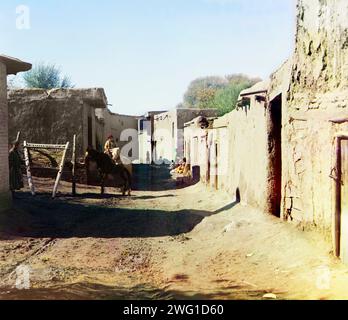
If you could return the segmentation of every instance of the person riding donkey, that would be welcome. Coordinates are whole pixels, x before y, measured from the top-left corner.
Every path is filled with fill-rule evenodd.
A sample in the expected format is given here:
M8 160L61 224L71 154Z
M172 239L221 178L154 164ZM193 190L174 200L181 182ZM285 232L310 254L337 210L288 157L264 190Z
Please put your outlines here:
M113 153L112 155L113 150L117 148L117 146L114 140L114 139L113 135L109 135L106 142L104 146L104 153L110 156L110 158L113 158Z
M133 171L131 162L125 157L122 157L121 153L121 149L117 146L112 135L109 135L104 147L104 153L108 155L113 161L116 165L120 165L126 168L131 175L132 175Z

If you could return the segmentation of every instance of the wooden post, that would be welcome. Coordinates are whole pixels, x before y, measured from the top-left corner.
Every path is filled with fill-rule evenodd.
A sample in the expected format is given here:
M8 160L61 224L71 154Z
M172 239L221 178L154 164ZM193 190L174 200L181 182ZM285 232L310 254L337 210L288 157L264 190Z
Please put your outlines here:
M73 196L76 196L76 135L74 135L73 140L72 160L72 192Z
M54 187L52 195L52 197L53 199L54 197L55 199L59 184L63 171L64 168L67 151L69 147L69 142L68 142L65 147L65 148L62 159L57 176Z
M21 135L21 131L20 130L17 134L16 140L17 144L20 140Z
M24 141L24 148L25 162L27 175L29 188L30 188L31 192L32 195L35 196L35 191L32 178L30 166L29 149L28 151L27 143L28 142Z

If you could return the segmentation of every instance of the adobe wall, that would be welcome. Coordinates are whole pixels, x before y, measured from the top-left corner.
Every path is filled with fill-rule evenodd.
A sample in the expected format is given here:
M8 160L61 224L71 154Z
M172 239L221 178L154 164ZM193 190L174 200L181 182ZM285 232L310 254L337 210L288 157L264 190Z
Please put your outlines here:
M237 194L242 202L259 208L266 211L268 210L268 197L269 154L268 143L269 139L268 130L268 110L264 101L259 102L252 94L250 97L250 105L233 111L226 115L215 120L211 128L202 130L195 124L187 125L185 129L185 154L192 166L200 166L200 177L202 182L213 188L224 190L231 194L231 198L237 198ZM210 161L210 171L209 168L208 161Z
M154 120L154 131L153 138L155 142L155 150L154 161L165 161L169 163L173 160L177 160L177 145L178 125L177 110L173 110L168 112L157 115L155 115Z
M139 163L142 164L151 164L152 160L152 133L153 117L151 117L151 120L147 121L144 119L143 123L143 127L141 131L140 124L140 120L139 122L139 126L138 130L139 134L138 136L139 154Z
M7 209L10 205L9 179L8 158L9 145L8 144L8 116L7 93L7 73L6 66L0 62L0 211Z
M210 145L210 155L211 159L210 174L210 187L221 190L226 190L230 191L230 180L229 182L230 174L229 169L232 159L230 158L231 154L229 149L230 147L229 142L230 128L229 115L228 115L215 120L213 124L213 129L209 130L208 141L208 145Z
M316 226L330 237L334 212L334 180L329 177L331 170L335 165L335 154L334 150L335 134L340 131L348 131L348 122L335 123L330 120L341 120L348 117L348 77L348 4L346 0L325 1L315 0L299 0L297 22L296 47L292 63L290 88L287 93L287 100L283 110L283 218L293 218L295 222L308 226ZM290 217L286 216L287 210L292 208ZM291 197L294 201L291 207Z
M154 123L154 139L156 142L156 159L163 159L170 163L172 160L176 161L181 160L184 156L184 127L186 123L200 116L209 117L213 117L217 116L217 110L213 109L176 109L171 111L164 113L155 116Z
M205 184L209 184L208 177L208 163L209 159L208 142L208 137L211 130L207 129L201 129L198 124L198 119L196 118L190 122L185 124L184 133L184 155L187 159L187 163L191 165L191 168L195 167L199 167L199 176L196 176L193 178L199 180ZM197 174L198 172L194 173Z
M48 91L40 89L21 89L8 92L9 114L9 140L15 139L18 131L21 131L21 141L25 140L32 143L55 144L64 144L68 141L72 142L75 133L77 136L77 154L79 157L83 156L89 143L88 126L88 118L91 119L92 128L91 141L94 148L96 145L96 127L95 108L107 105L103 89L57 89Z
M266 211L267 205L267 187L269 162L267 123L267 109L264 102L260 102L256 101L255 97L251 96L250 106L242 108L234 111L228 115L228 125L229 145L228 152L229 170L225 179L228 182L227 189L232 195L236 195L236 191L239 190L240 196L242 202L259 208Z

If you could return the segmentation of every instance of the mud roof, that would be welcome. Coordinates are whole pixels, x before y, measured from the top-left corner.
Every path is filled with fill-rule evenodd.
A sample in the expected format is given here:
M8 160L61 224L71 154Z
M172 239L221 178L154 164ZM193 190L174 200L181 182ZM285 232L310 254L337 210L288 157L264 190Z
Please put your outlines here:
M78 99L88 103L91 107L98 108L102 109L107 107L107 98L105 92L103 88L89 88L67 89L60 88L56 89L47 90L43 89L16 89L8 91L8 99L19 99L31 101L38 101L48 99L53 100L57 100Z
M32 68L32 64L25 62L15 58L0 54L0 62L4 64L6 66L8 75L15 75L20 72L28 71Z
M190 121L185 123L184 126L185 127L189 127L197 124L198 122L202 117L203 116L199 116ZM220 118L218 117L203 117L205 118L210 122L214 122L216 120Z
M269 89L270 85L270 80L265 80L255 84L255 85L250 88L244 90L240 93L240 97L263 93L267 93Z

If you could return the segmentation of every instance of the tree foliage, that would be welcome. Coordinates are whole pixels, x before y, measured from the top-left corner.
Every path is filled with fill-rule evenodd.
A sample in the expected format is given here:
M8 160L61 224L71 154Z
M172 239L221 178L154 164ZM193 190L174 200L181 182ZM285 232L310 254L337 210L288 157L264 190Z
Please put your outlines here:
M227 83L226 79L219 77L207 77L203 78L199 78L191 82L187 91L184 96L184 104L186 108L198 108L203 109L211 107L211 105L214 99L216 92L221 89L225 87Z
M202 109L211 108L215 108L219 110L219 115L221 116L233 110L236 106L239 95L241 91L252 86L262 79L256 78L251 78L242 74L233 74L222 77L210 77L195 79L190 85L184 96L184 105L188 108L198 108Z
M61 69L57 67L53 64L48 64L40 63L35 66L28 72L23 75L23 79L26 87L29 88L54 89L55 88L72 88L73 84L68 76L62 76Z

